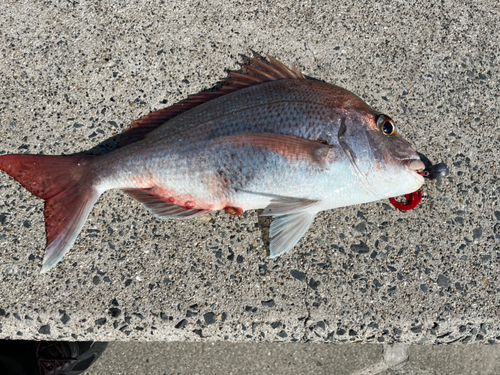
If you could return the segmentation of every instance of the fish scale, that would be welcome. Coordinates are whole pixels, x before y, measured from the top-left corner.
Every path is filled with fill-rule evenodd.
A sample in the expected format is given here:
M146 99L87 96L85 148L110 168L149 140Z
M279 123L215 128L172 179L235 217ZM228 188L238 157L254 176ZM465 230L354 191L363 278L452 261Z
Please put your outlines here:
M264 130L309 138L314 136L314 132L319 130L333 118L327 114L335 112L334 98L329 99L327 95L322 95L327 85L317 81L295 80L281 80L268 82L223 96L215 101L210 101L174 118L167 124L150 133L151 138L160 139L173 137L167 141L172 142L178 139L185 141L189 139L195 142L210 132L204 125L212 131L217 131L217 135L222 136L234 133ZM333 85L328 86L344 91ZM189 129L190 133L184 132Z
M132 198L137 200L159 218L188 219L222 209L233 215L241 215L245 210L264 209L263 215L275 217L270 229L270 256L276 257L292 249L311 225L318 211L362 203L414 192L423 184L423 178L417 173L423 169L423 164L414 150L402 137L391 118L375 111L354 94L340 87L317 81L308 80L295 68L289 69L269 56L270 64L254 61L256 67L247 67L248 75L235 74L220 91L204 93L139 119L123 134L122 148L101 156L76 156L0 155L0 169L8 173L35 195L45 200L45 219L47 231L47 245L41 272L45 272L59 262L72 245L92 207L104 192L111 189L121 189Z
M200 180L215 178L219 170L224 175L230 175L240 189L245 189L244 182L250 179L255 172L254 165L267 165L263 159L265 152L257 154L255 150L244 150L235 157L241 161L236 165L228 160L227 150L213 147L212 140L236 134L249 133L272 133L292 135L309 139L318 139L324 132L326 123L331 133L337 133L339 125L334 123L334 111L326 106L331 100L317 93L325 91L323 83L301 80L284 80L269 82L224 96L215 101L211 101L171 120L168 126L161 127L144 140L133 145L129 146L130 150L122 151L106 155L102 159L102 166L114 166L113 170L106 173L109 179L102 182L107 188L151 188L151 180L155 175L155 185L167 189L182 192L197 197L196 201L202 203L210 200L219 210L222 201L234 201L234 205L241 207L245 210L256 208L235 196L235 191L219 192L211 192ZM272 176L273 181L269 182L263 181L262 191L266 191L270 185L276 186L275 177L280 181L279 194L286 194L297 189L290 189L290 180L299 181L305 173L299 169L291 177L286 160L278 160L279 168L260 170L261 175ZM142 182L133 186L127 176L132 168L136 180ZM243 109L239 103L246 95L250 98ZM147 166L134 166L136 159L143 160ZM183 131L179 131L179 124L191 124ZM283 92L283 99L278 101L281 92ZM207 208L197 205L198 210ZM129 166L123 169L122 162ZM173 135L171 129L177 129ZM260 160L254 160L258 154ZM218 198L219 202L213 201Z

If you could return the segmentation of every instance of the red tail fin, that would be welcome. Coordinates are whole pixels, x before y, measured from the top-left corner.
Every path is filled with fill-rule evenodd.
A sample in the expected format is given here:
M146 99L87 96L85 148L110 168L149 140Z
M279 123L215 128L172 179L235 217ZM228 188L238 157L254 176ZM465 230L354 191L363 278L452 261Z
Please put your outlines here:
M81 229L91 209L101 193L96 190L92 184L92 177L89 171L89 165L94 156L53 156L31 155L5 155L0 157L0 169L6 172L33 194L45 200L45 217L47 244L41 272L46 272L59 262L72 245Z

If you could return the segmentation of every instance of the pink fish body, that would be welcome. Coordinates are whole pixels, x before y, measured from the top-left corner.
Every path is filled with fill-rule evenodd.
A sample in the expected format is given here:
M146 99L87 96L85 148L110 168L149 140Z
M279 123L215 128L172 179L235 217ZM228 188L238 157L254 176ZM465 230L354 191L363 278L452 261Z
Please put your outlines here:
M419 172L425 169L417 154L403 138L390 118L375 111L351 92L336 86L306 79L294 66L290 69L271 57L270 64L254 61L255 67L246 67L249 73L245 75L232 73L233 77L222 90L193 97L176 105L153 113L137 121L123 136L123 147L103 156L65 156L9 155L0 156L0 167L35 195L45 200L45 215L47 242L42 272L47 271L59 262L74 242L95 202L108 189L121 189L160 218L186 219L223 209L233 215L241 215L245 210L264 209L263 215L275 217L270 229L270 255L275 257L289 251L307 231L318 212L339 207L369 202L414 192L425 182Z

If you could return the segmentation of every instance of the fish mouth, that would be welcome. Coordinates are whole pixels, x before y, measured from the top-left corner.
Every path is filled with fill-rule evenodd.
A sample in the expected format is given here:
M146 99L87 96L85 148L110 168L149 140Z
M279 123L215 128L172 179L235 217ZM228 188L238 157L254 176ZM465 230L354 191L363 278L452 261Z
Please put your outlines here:
M406 159L408 160L404 160L404 165L406 170L416 178L420 185L424 184L423 170L424 172L425 167L424 163L419 159Z

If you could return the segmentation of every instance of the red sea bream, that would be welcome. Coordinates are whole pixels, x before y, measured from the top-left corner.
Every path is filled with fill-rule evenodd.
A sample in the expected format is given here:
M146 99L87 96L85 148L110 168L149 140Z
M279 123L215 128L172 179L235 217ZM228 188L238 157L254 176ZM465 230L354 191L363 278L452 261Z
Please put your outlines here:
M318 212L339 207L369 202L414 192L425 182L420 174L425 166L408 142L404 140L391 118L374 110L353 93L334 85L307 79L294 67L289 69L272 57L268 63L253 60L252 66L245 67L247 74L231 73L232 77L221 90L200 94L173 106L150 114L135 122L122 136L122 148L101 156L0 155L0 167L33 194L45 200L45 216L47 243L41 273L55 266L71 247L96 201L106 190L119 189L140 202L158 218L186 219L222 210L236 216L247 210L264 209L263 215L275 217L270 228L270 253L273 258L291 250L312 224Z

